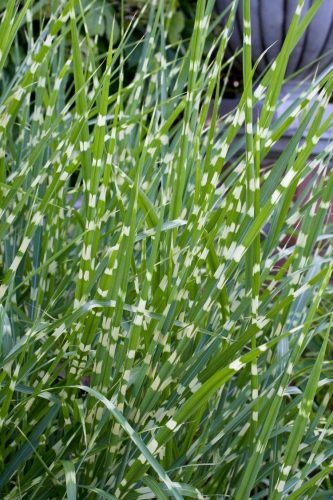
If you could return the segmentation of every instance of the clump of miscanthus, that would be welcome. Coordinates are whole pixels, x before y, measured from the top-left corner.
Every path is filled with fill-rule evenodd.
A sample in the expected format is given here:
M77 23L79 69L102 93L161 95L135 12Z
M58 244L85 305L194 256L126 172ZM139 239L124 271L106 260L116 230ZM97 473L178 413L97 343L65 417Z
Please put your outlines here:
M276 122L274 117L289 55L321 2L315 2L309 15L302 17L303 2L299 0L283 49L256 87L253 81L250 40L249 0L244 0L245 43L243 65L244 91L238 107L226 116L218 113L224 90L220 75L227 72L231 61L224 56L237 5L231 1L224 28L207 51L206 41L212 31L213 0L198 0L194 28L189 44L179 45L170 58L167 22L162 2L151 2L145 37L140 41L140 60L133 78L126 76L128 45L137 21L121 28L118 41L112 28L107 52L98 52L85 22L90 6L80 9L77 0L51 2L52 14L36 35L33 29L32 2L10 0L1 14L0 37L3 92L0 97L1 280L0 291L1 497L6 499L93 498L214 498L327 498L332 494L331 433L332 358L331 319L332 228L327 216L333 193L333 175L329 166L332 153L331 143L319 154L313 154L318 138L330 129L333 117L325 113L333 89L332 71L317 75ZM261 168L271 150L293 121L298 130L269 170ZM23 62L5 74L7 57L16 49L18 32L25 32L27 52ZM305 178L309 179L303 199L293 196ZM243 126L246 132L245 152L237 141ZM253 119L252 107L263 101L258 121Z

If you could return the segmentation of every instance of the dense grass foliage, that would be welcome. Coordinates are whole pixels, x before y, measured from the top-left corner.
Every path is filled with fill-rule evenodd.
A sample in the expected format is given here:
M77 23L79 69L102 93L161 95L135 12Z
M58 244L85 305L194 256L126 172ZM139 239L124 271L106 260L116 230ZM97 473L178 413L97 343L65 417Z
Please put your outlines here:
M243 94L238 108L223 116L224 76L233 64L224 54L233 23L236 3L225 13L225 27L207 49L214 28L214 0L198 0L193 32L188 45L177 42L170 52L169 23L163 0L147 2L147 30L140 43L140 60L132 79L126 73L127 57L137 46L130 41L138 19L119 24L117 38L113 22L107 53L96 52L99 34L91 36L85 20L93 3L76 0L47 2L52 12L35 28L32 11L41 2L9 0L1 13L0 40L1 93L0 100L1 277L0 342L1 386L0 497L10 499L234 498L276 499L332 498L332 389L332 225L327 217L333 195L332 142L315 156L314 149L320 137L333 126L333 117L325 112L333 87L332 70L313 76L279 119L275 118L289 56L322 2L317 0L303 17L303 0L295 1L295 14L280 55L258 82L251 60L250 0L244 0ZM271 162L270 151L293 122L297 127L284 152ZM18 34L25 37L26 54L21 64L8 63L18 46ZM304 185L300 195L294 196L299 185Z

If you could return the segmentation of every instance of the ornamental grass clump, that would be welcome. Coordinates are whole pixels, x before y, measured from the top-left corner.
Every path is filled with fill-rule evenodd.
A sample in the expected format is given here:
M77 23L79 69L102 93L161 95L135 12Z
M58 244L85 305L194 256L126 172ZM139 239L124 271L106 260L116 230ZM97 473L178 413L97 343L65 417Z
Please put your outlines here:
M233 60L224 57L238 2L231 1L221 29L212 37L216 24L213 0L198 0L191 39L181 41L170 51L164 0L148 2L146 35L134 45L131 36L138 18L126 25L122 15L116 42L114 22L107 52L101 51L97 36L91 37L85 20L92 3L75 0L50 2L52 14L45 19L42 8L36 25L36 2L9 0L1 14L0 39L1 94L0 98L1 280L0 338L1 450L0 483L1 499L87 498L91 499L170 498L292 498L330 498L332 494L332 286L332 225L328 218L333 192L332 143L314 155L315 144L333 126L333 117L326 112L333 88L332 68L313 77L277 121L275 117L289 57L322 2L317 0L303 17L303 0L299 0L281 52L258 82L251 56L250 0L244 0L243 93L237 108L225 116L219 110L227 83L221 77L232 69ZM262 168L275 144L294 123L297 129L284 151L266 168ZM131 50L139 50L140 59L134 77L127 78L127 59ZM23 62L12 68L23 36L26 50ZM295 197L296 189L307 178L301 196ZM215 41L207 48L207 38Z

